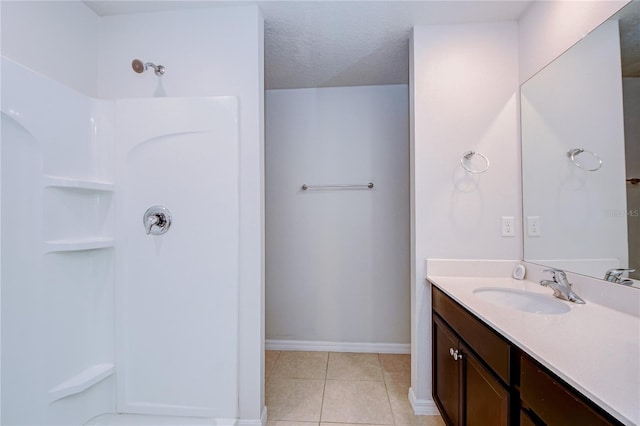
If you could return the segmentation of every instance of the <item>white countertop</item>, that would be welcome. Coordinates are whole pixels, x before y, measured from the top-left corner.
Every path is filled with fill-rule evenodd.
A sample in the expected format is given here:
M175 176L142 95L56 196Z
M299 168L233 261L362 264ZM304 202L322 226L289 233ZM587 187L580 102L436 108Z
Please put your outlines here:
M480 298L472 292L477 287L499 287L522 290L545 295L554 300L551 289L542 287L537 282L517 280L510 278L439 276L428 275L428 279L450 296L468 309L502 335L626 425L640 425L640 318L594 302L587 299L585 306L562 301L570 307L570 311L562 314L548 315L523 312L491 303Z

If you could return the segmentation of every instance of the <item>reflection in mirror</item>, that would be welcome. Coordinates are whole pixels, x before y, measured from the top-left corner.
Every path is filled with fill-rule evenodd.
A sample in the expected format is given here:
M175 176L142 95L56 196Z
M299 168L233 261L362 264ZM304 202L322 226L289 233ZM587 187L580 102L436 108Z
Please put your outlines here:
M525 83L521 86L524 259L533 262L640 288L640 149L640 13L640 1L633 1ZM638 272L620 271L637 267Z

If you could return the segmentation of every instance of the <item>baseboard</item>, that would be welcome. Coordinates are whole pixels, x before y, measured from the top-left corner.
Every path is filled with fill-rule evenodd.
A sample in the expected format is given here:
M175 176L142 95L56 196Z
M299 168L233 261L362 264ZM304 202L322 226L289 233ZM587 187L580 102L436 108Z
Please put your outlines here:
M298 351L316 351L339 352L376 353L403 354L410 354L411 344L370 343L333 342L321 341L306 341L284 340L265 340L265 350Z
M267 407L264 407L260 418L247 420L231 418L212 418L190 417L161 416L151 415L129 414L106 413L93 418L83 424L87 426L112 425L117 426L176 426L180 425L201 426L267 426Z
M411 405L415 415L440 415L440 414L436 405L432 399L418 399L416 398L412 388L409 388L409 401Z
M267 424L267 419L268 417L267 412L267 408L266 405L263 409L260 419L250 420L246 420L240 419L236 422L237 426L266 426Z
M84 424L84 426L103 426L107 425L116 426L209 426L213 425L218 426L236 426L240 424L251 424L257 426L261 426L260 419L253 423L242 423L233 418L217 418L166 416L135 414L113 413L105 413L91 419ZM266 426L266 422L261 424Z

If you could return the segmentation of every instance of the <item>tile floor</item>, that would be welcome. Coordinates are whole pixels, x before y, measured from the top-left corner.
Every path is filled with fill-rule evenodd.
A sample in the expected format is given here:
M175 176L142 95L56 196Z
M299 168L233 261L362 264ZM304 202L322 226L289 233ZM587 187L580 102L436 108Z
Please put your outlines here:
M275 351L266 351L266 401L268 416L268 426L342 426L355 425L444 426L441 416L414 416L407 396L410 383L410 355L351 353Z

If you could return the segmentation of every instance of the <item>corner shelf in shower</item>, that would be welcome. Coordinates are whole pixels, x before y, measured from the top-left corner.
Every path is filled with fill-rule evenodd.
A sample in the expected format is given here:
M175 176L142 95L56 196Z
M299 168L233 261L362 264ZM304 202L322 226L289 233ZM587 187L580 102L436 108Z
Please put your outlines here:
M114 246L114 238L94 238L92 239L62 240L55 240L45 241L44 246L44 252L65 252L82 251L109 248Z
M79 189L112 192L114 189L114 183L92 180L78 179L63 177L45 175L44 179L44 187L49 187L62 188Z
M104 363L91 366L48 391L48 398L50 403L74 394L80 393L110 376L114 374L114 364L110 363Z

